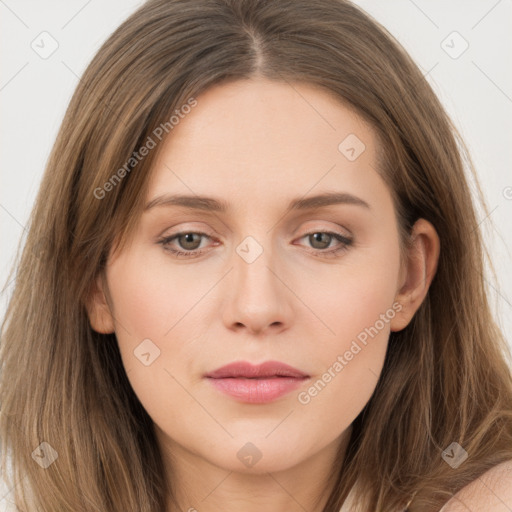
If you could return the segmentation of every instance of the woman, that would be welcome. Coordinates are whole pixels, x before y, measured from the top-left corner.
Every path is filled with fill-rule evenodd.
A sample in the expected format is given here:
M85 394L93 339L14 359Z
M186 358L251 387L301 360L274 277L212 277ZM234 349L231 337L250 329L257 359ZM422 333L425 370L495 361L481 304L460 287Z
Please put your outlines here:
M2 334L0 387L2 455L11 452L19 506L24 510L143 511L294 510L324 511L454 511L509 504L512 451L512 382L506 345L490 314L483 282L483 248L464 170L465 153L447 116L416 65L386 31L351 3L339 0L262 2L255 0L150 0L116 30L89 65L68 108L39 192Z

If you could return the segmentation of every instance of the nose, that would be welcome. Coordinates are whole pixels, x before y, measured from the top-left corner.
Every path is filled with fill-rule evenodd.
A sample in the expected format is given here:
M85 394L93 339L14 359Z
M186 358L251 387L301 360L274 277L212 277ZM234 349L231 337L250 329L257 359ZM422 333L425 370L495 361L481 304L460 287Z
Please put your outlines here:
M265 250L252 262L235 252L232 257L233 269L226 278L226 301L223 307L223 322L228 329L236 331L246 331L251 334L269 333L276 334L286 329L290 326L292 315L292 305L293 295L286 285L287 277L276 257L272 259L270 251Z

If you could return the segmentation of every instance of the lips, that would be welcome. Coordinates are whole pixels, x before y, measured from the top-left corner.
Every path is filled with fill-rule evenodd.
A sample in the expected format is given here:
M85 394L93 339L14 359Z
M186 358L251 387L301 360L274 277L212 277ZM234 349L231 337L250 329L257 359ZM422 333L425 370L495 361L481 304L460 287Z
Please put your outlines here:
M234 362L211 372L205 375L206 377L215 379L228 378L259 378L284 377L295 378L299 379L309 377L306 373L288 365L277 361L268 361L258 365L253 365L247 362Z
M208 373L204 376L216 389L240 402L255 404L261 404L273 401L299 387L310 376L303 372L286 364L276 361L268 361L258 365L253 365L247 362L235 362Z

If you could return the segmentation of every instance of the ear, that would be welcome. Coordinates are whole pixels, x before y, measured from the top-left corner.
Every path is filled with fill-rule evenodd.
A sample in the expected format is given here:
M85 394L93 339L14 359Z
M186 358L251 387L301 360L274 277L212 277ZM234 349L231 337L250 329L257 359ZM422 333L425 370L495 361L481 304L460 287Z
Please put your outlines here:
M105 292L106 285L102 274L100 274L92 285L87 302L86 307L91 326L96 332L106 334L115 332L114 319L109 305L107 301Z
M424 219L419 219L414 225L411 232L411 241L406 251L406 256L402 266L397 294L395 300L403 306L390 323L391 331L399 331L405 328L409 323L425 298L437 268L440 250L440 243L438 235L432 224Z

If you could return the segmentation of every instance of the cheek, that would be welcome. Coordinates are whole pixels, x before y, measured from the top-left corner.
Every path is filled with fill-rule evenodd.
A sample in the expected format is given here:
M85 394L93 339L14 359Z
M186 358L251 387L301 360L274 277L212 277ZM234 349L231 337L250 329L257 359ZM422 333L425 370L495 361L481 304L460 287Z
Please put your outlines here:
M318 413L317 420L336 431L341 417L349 423L358 415L372 395L383 367L390 330L390 323L396 314L397 305L395 300L399 268L399 252L398 243L390 245L383 240L382 244L360 253L361 257L339 267L339 273L321 281L324 285L323 292L310 295L310 302L329 329L324 330L325 334L316 338L314 351L310 353L311 361L317 361L315 366L319 370L310 386L298 398L299 403L312 414L315 409Z
M114 315L124 339L130 338L132 343L139 343L146 338L161 340L167 338L175 327L184 320L190 311L207 292L214 282L207 278L191 282L190 275L176 270L164 257L155 257L148 261L148 255L137 251L118 259L108 270L109 287L115 307Z
M310 360L315 362L314 367L319 370L313 377L308 387L300 392L297 397L299 403L311 423L316 424L314 428L330 432L334 435L339 432L341 427L346 428L359 414L370 399L374 391L384 364L390 330L390 322L395 313L388 295L383 289L360 303L359 299L366 296L350 296L346 302L340 304L337 317L333 314L331 322L335 335L323 336L316 345L314 351L310 352ZM359 307L354 307L353 302L359 303Z
M318 286L311 288L308 296L305 289L303 297L307 297L308 304L326 326L322 339L326 348L342 349L361 333L378 323L379 330L389 333L389 321L382 327L381 315L394 316L395 311L392 307L395 301L400 265L400 258L398 241L394 244L386 243L384 239L381 243L368 248L361 248L349 255L339 265L324 269L315 275L315 282Z
M204 327L197 315L201 308L201 300L214 284L214 276L192 282L189 274L179 272L162 257L149 258L147 253L134 250L119 257L107 270L107 279L115 310L116 336L123 364L132 387L144 407L152 417L165 417L162 422L171 421L167 413L175 409L177 400L182 408L188 407L187 397L178 383L184 381L178 373L188 375L191 371L191 364L194 341L204 331Z

